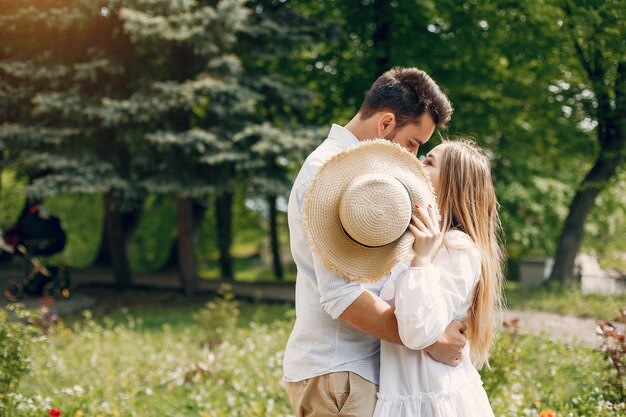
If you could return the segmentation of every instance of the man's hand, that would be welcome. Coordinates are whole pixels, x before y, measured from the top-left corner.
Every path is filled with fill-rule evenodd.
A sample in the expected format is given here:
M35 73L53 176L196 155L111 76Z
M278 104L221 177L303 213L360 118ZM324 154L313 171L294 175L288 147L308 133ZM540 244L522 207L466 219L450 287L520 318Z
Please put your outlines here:
M432 345L424 349L435 361L446 364L450 366L456 366L462 361L462 350L468 340L465 334L467 326L464 322L456 321L452 321L448 326L439 340Z

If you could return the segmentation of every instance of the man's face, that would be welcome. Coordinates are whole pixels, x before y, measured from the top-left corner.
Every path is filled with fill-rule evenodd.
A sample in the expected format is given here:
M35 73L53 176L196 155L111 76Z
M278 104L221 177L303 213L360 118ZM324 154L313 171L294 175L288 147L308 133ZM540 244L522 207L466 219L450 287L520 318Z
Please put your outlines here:
M416 156L420 145L424 144L429 140L433 133L436 126L430 114L425 113L419 118L417 123L410 123L398 129L395 129L389 134L385 138L400 145Z

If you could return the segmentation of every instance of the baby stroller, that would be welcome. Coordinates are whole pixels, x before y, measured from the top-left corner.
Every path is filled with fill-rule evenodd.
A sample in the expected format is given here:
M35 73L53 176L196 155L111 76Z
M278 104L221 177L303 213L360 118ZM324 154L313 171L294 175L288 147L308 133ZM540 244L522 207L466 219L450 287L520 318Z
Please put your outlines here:
M35 203L27 206L15 225L5 232L0 232L0 247L4 250L23 259L25 266L25 275L23 279L11 279L6 282L3 289L3 295L10 301L17 301L25 295L61 298L69 298L71 294L69 271L63 266L45 266L35 256L50 255L63 251L66 241L66 235L62 228L58 218L46 215L44 211Z

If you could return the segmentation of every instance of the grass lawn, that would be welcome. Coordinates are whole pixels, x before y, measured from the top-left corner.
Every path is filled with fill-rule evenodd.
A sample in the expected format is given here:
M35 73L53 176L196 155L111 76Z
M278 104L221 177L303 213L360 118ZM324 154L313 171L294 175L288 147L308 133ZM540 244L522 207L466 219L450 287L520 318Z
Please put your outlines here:
M596 294L583 295L580 289L572 286L527 288L520 286L518 282L508 281L505 286L506 304L508 309L537 310L600 320L611 320L617 315L621 308L626 306L626 294L621 294L608 296Z
M49 407L61 409L64 417L173 416L217 417L228 416L289 416L291 412L281 386L282 354L295 316L292 305L240 302L226 298L188 300L174 292L133 292L103 295L109 302L91 312L64 318L64 324L56 324L48 336L39 339L31 348L31 371L21 382L13 399L20 405L6 416L45 416ZM539 338L504 334L499 340L492 356L491 370L482 370L484 382L497 416L538 416L542 409L554 409L558 416L612 417L625 414L612 408L611 401L616 402L616 390L609 382L611 374L607 371L603 354L583 347L558 344Z

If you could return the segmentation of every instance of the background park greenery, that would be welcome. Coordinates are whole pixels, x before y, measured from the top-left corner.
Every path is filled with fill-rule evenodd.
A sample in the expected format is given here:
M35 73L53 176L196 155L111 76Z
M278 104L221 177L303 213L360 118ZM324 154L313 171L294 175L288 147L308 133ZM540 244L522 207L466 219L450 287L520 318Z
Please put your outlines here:
M0 110L1 228L13 224L22 207L22 192L45 201L70 232L70 241L60 259L74 267L111 265L119 287L132 286L132 273L176 269L188 294L196 290L197 274L232 279L249 268L266 267L263 278L294 277L287 246L284 208L290 182L306 154L322 140L331 122L344 123L355 113L368 87L379 74L396 64L426 69L450 96L456 110L449 129L434 135L471 136L492 152L496 183L504 220L512 276L521 256L557 256L555 281L572 275L572 258L580 249L598 256L605 268L623 270L626 247L626 175L624 171L625 50L623 9L619 1L376 1L335 1L47 0L28 4L15 0L3 0L0 10Z
M280 382L282 375L282 355L294 318L292 305L255 303L235 301L226 294L205 304L189 303L188 298L172 293L146 293L117 297L118 305L109 311L86 311L81 315L65 317L65 323L50 316L30 316L35 327L0 320L0 337L20 348L12 350L22 357L21 367L16 367L14 358L4 355L0 359L0 385L11 394L0 397L0 410L7 416L43 415L48 408L60 409L67 416L159 416L164 415L214 417L239 416L288 416L292 414ZM551 342L548 338L503 333L498 340L491 359L491 369L483 369L482 376L496 416L538 416L541 410L552 409L560 416L577 416L616 417L624 414L619 405L625 399L618 385L619 379L602 352L584 346Z
M109 267L119 288L133 287L133 274L171 271L189 296L197 290L199 277L232 280L294 280L294 269L289 257L285 210L290 183L307 153L323 140L331 123L345 124L355 112L375 78L394 65L416 66L427 71L451 97L455 110L449 129L437 132L420 154L434 146L439 136L471 136L491 151L510 264L508 278L515 279L517 262L524 256L557 256L557 265L551 279L559 281L572 275L572 256L581 251L595 255L606 269L626 272L626 143L626 21L621 0L487 0L483 1L275 0L0 0L0 230L16 222L27 198L42 199L50 212L60 217L70 239L64 251L50 259L77 268ZM279 384L281 353L293 318L291 307L218 300L207 306L190 306L183 296L140 310L117 309L105 320L99 312L52 326L45 338L30 339L29 329L0 319L3 347L13 347L18 357L2 356L3 381L15 395L8 397L16 415L34 415L49 406L63 406L65 415L203 415L288 415L288 407ZM543 408L557 408L559 415L614 416L617 395L602 353L587 348L556 344L541 338L504 336L494 353L493 372L484 372L486 386L498 415L535 416ZM609 320L623 299L584 297L561 286L528 293L513 285L508 287L510 305L550 309Z

